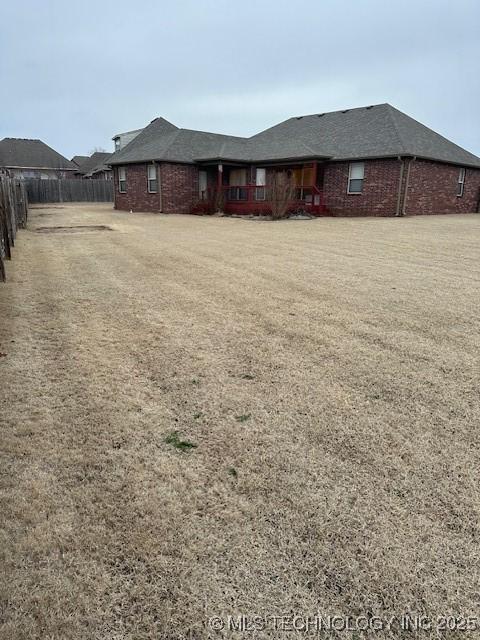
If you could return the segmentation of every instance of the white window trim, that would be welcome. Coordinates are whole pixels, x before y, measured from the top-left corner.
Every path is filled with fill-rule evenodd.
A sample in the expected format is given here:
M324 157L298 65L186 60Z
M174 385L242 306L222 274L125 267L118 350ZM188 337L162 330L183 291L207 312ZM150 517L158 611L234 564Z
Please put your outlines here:
M457 183L457 197L463 197L464 193L466 170L465 168L460 168ZM460 185L460 193L458 192L459 188Z
M125 167L119 167L118 170L118 185L119 193L126 193L127 191L126 169ZM121 184L123 181L124 183L125 188L123 190ZM124 178L122 179L121 175L122 176L123 174Z
M363 193L363 183L365 179L365 163L363 162L350 162L349 165L349 172L347 186L347 194L350 195L362 195ZM351 179L352 167L355 165L362 165L363 167L362 190L360 191L350 191L350 185L352 178Z
M147 167L147 187L148 193L158 193L159 189L158 187L159 183L158 176L158 172L157 165L155 164L148 164ZM156 190L151 190L150 187L150 181L155 180L157 184L157 186ZM155 178L150 178L150 174L149 173L150 167L154 167L155 171Z

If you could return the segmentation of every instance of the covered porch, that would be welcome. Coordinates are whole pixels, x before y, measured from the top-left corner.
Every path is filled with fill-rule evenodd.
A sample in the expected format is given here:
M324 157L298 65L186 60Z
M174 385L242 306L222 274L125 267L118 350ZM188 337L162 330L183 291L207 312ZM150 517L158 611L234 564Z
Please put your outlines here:
M315 215L320 215L326 211L323 199L323 182L324 166L322 162L315 160L311 161L282 163L278 162L253 165L230 163L218 163L200 168L199 177L199 194L201 200L215 202L216 206L223 209L226 213L246 214L270 214L272 205L272 185L275 180L275 173L287 175L290 186L291 197L288 202L288 210L292 212L305 212Z

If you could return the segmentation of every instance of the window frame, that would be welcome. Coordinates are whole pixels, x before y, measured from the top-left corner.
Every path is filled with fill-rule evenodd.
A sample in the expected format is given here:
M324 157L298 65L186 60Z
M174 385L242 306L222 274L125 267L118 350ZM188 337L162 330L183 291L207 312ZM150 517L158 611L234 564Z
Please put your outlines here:
M457 180L457 191L456 196L459 197L463 197L465 185L466 169L465 167L461 167L459 171L458 177Z
M256 167L255 176L255 186L256 184L255 193L255 201L266 201L266 181L267 175L266 177L267 172L265 167ZM262 176L261 180L259 181L259 176Z
M158 193L158 174L157 165L155 164L148 164L147 167L147 189L148 193L150 193L154 194ZM155 172L155 178L151 178L150 175L150 169L153 168ZM155 189L151 188L151 182L155 182Z
M127 193L127 186L126 171L126 167L122 166L118 168L118 187L119 193ZM124 188L122 188L122 183L124 183Z
M349 170L347 186L347 195L362 195L363 191L364 184L365 178L365 162L361 161L356 162L349 162ZM354 166L362 166L362 178L352 178L352 170ZM361 180L361 189L358 191L351 191L351 182L354 180Z
M199 196L200 201L207 200L208 192L208 173L206 170L200 169L198 173ZM200 188L205 185L205 189Z

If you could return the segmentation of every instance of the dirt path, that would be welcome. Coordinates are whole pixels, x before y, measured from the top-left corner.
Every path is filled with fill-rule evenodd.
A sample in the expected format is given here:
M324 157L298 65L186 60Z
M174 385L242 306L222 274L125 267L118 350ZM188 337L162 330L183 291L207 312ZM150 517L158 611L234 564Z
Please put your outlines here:
M1 444L0 454L1 544L0 638L5 639L92 639L209 638L209 616L315 614L399 616L408 610L427 615L478 615L480 510L478 424L480 216L421 217L409 219L332 219L275 223L183 216L129 215L100 204L32 209L28 231L21 232L5 285L0 285ZM39 226L106 225L112 229L71 233L38 233ZM196 446L184 452L164 441L172 431ZM300 637L268 627L257 638ZM375 637L402 637L385 631Z

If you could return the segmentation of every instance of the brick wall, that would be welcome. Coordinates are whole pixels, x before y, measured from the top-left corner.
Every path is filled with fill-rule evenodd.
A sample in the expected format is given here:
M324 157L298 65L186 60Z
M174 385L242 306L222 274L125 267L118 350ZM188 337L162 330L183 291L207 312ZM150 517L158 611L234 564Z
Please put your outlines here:
M324 165L324 201L329 214L341 216L352 215L387 216L396 215L401 163L398 159L365 160L364 184L362 194L347 194L349 162L332 162ZM402 206L408 163L410 167L408 191L405 204L406 215L422 214L465 213L475 212L480 194L480 169L466 169L464 197L456 197L459 167L425 160L405 160L400 202ZM190 213L198 200L198 169L195 165L163 163L156 166L160 178L159 193L149 194L147 188L147 164L126 165L127 193L121 194L118 190L118 168L114 170L115 208L122 210L145 211L172 213ZM215 175L213 171L209 173L209 182L214 181Z
M166 163L161 165L162 203L164 213L191 213L193 206L199 201L199 190L198 169L195 165L179 164L168 164Z
M137 212L143 211L150 212L158 212L161 210L160 189L158 193L148 193L147 182L147 164L133 164L131 165L125 165L127 189L126 193L119 193L118 174L118 168L114 167L114 205L115 209ZM158 172L159 166L156 167Z
M324 168L324 201L329 214L342 216L353 215L388 216L396 214L401 162L397 159L365 160L363 192L359 194L347 194L349 170L349 162L336 162L326 164Z
M464 194L461 198L457 196L457 185L460 167L418 159L412 162L410 173L408 190L406 198L406 215L423 214L471 213L476 211L480 189L480 169L466 169Z

